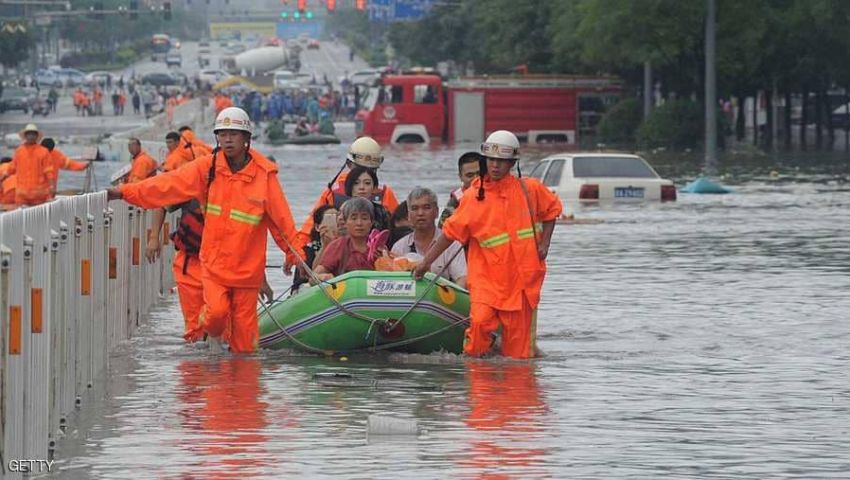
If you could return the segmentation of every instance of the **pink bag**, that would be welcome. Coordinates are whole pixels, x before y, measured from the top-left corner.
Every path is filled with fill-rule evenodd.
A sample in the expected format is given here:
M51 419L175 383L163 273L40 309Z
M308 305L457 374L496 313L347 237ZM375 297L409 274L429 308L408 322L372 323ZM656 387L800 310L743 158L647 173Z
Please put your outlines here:
M379 257L379 250L381 247L385 247L390 235L390 230L384 230L380 231L373 229L370 233L367 240L368 261L373 262Z

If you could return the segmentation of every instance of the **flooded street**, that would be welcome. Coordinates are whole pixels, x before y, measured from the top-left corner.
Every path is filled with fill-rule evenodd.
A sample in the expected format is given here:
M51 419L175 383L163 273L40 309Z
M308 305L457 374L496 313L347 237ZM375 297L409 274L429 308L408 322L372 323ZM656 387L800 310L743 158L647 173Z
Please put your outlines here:
M719 196L679 194L678 202L577 209L576 216L597 222L556 227L549 256L549 270L538 315L538 345L545 355L533 361L473 360L453 355L383 355L340 358L276 352L243 357L213 356L202 346L182 343L183 322L176 295L168 296L135 338L113 355L104 398L87 399L68 433L57 445L53 479L193 478L539 478L846 478L850 469L850 293L849 163L825 162L811 154L805 158L758 161L728 170L732 195ZM258 148L281 164L281 180L299 225L317 196L339 167L345 146ZM390 149L380 175L403 198L416 184L432 187L440 196L441 207L457 182L455 160L464 148L450 149ZM367 416L376 413L417 420L421 435L381 438L366 435ZM681 186L697 172L693 163L653 158L655 168ZM274 268L268 275L277 295L284 291L291 281ZM98 180L102 188L115 164L98 164ZM281 252L270 241L268 264L282 264ZM81 177L68 175L66 188Z

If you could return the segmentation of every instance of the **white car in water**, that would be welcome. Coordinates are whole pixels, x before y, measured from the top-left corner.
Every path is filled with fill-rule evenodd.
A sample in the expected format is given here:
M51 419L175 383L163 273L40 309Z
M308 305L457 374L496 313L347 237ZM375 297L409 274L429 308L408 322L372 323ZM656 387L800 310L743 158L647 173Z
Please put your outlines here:
M533 168L529 176L540 180L554 192L558 193L564 201L618 201L672 201L677 199L676 188L672 181L661 178L644 159L636 155L609 153L565 153L550 156L543 159Z

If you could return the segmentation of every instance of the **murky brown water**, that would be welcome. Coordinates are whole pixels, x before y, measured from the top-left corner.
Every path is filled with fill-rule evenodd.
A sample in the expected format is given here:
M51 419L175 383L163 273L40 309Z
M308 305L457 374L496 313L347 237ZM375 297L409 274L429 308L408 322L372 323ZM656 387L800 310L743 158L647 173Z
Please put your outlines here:
M681 195L677 203L580 210L579 217L598 219L603 223L556 227L539 319L539 345L547 356L530 362L474 361L451 355L415 356L397 355L340 359L265 353L243 358L213 357L202 347L184 345L179 338L182 323L175 295L161 305L139 336L114 356L104 399L88 401L56 452L60 478L490 478L813 478L850 476L850 214L848 164L801 159L760 160L727 170L736 193L724 196ZM299 221L340 162L342 147L272 150L283 166L282 181ZM402 196L415 184L431 185L443 198L454 187L454 151L409 149L390 152L382 175ZM367 437L366 420L374 412L415 419L428 433L386 440ZM655 165L679 182L694 175L693 165L660 158ZM325 382L314 375L334 372L351 374L351 382ZM278 271L269 275L278 292L289 284ZM271 250L269 263L280 262L280 253Z

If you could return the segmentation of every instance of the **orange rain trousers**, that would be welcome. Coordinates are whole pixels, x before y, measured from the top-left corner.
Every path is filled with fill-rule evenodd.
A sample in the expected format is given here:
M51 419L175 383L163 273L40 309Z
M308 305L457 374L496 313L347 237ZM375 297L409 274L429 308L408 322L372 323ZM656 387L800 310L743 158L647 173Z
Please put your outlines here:
M203 278L203 294L205 302L205 307L200 322L206 331L213 337L219 337L225 340L229 337L230 351L236 353L250 353L255 351L258 345L259 338L258 319L256 309L259 296L259 288L238 288L224 286L208 278Z
M187 254L183 251L177 251L173 261L172 270L176 285L184 319L184 339L188 342L195 342L203 339L204 332L199 323L199 317L204 305L204 298L201 274L202 273L200 261L197 255L188 255L188 263L186 263ZM186 265L186 273L182 273Z
M506 357L517 358L533 358L535 353L536 321L536 310L531 307L523 295L523 308L519 311L509 311L499 310L480 302L472 302L470 309L470 327L465 330L464 351L467 355L480 356L489 352L493 341L493 334L501 327L501 354Z

